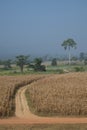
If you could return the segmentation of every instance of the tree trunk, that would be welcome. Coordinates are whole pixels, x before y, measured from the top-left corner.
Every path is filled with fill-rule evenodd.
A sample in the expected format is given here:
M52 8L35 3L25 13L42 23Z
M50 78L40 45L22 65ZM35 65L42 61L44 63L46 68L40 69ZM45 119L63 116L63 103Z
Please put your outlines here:
M20 66L21 72L22 74L23 72L23 66Z
M70 45L69 47L69 66L71 63L71 58L70 49Z

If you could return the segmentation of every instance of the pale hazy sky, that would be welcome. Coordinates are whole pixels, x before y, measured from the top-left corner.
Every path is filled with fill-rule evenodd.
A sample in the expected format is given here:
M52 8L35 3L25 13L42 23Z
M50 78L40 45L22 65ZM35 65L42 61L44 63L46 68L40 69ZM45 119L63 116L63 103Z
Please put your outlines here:
M5 56L13 56L21 54L40 55L44 55L49 54L53 55L58 54L67 54L61 46L61 43L68 38L72 38L78 43L78 47L77 50L73 51L73 53L84 51L86 52L87 48L87 0L0 0L0 57Z

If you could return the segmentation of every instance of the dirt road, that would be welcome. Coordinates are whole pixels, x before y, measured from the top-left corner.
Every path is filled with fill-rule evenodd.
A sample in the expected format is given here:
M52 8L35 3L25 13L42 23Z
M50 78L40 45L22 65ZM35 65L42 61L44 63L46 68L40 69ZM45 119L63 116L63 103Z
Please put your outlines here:
M26 87L21 88L18 92L16 96L16 109L15 113L16 117L18 117L22 119L23 117L23 119L27 119L28 118L29 119L34 118L32 119L38 118L40 117L36 116L30 112L29 107L27 103L26 97L25 96L25 92L28 86L24 86Z
M0 124L50 124L61 123L65 124L70 123L68 124L79 123L87 123L87 118L66 118L50 117L41 117L34 115L31 113L27 104L27 102L25 96L25 92L28 86L27 86L20 88L18 92L17 93L16 98L15 102L16 100L16 109L15 113L16 117L11 118L7 119L0 119Z

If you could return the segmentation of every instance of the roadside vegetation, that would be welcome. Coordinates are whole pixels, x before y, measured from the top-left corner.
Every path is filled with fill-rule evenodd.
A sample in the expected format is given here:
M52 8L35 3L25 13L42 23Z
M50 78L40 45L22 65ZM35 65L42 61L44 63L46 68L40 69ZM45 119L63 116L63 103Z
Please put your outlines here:
M6 67L8 65L4 65L4 62L1 66L0 64L0 75L19 75L23 74L21 75L36 74L58 74L63 73L76 72L80 72L85 71L83 72L87 71L87 60L82 61L76 60L78 61L71 61L71 65L68 65L68 61L67 60L63 61L59 61L55 59L54 59L51 61L43 61L43 63L41 59L41 63L38 63L39 58L38 58L34 60L38 60L32 63L29 63L23 66L23 72L21 73L19 66L16 66L15 62L13 65L13 62L10 66L10 68Z

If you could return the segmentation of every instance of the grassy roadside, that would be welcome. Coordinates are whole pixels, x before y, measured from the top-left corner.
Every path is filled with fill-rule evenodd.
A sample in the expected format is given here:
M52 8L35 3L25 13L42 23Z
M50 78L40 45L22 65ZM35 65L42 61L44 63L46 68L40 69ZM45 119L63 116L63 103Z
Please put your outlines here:
M36 72L30 68L26 68L25 66L24 70L24 74L23 72L22 75L37 74L59 74L63 73L72 72L81 71L79 72L83 71L87 71L87 65L77 64L79 65L69 65L71 66L62 64L61 65L53 66L50 65L46 66L46 72ZM20 69L17 67L12 67L11 69L5 70L5 69L0 67L0 75L16 75L14 76L19 75L21 75Z
M0 130L87 130L87 124L56 124L54 125L0 125Z

